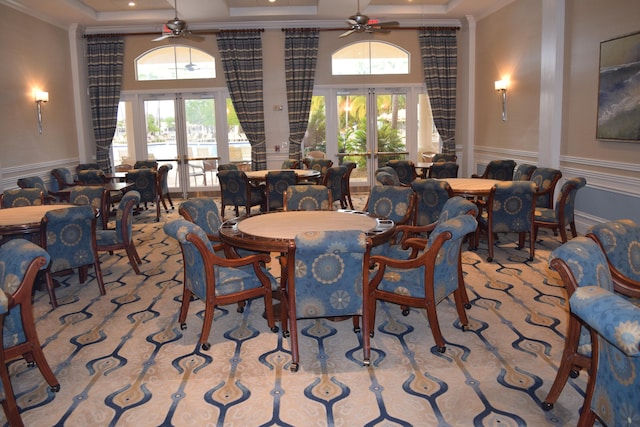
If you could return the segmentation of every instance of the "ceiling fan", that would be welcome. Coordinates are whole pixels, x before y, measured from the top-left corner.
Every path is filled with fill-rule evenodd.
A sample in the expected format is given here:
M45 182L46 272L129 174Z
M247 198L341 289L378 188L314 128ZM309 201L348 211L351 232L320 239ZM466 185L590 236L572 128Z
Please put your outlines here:
M167 21L164 25L163 31L161 36L154 39L151 41L159 41L164 40L170 38L178 38L183 37L195 41L201 41L205 39L200 36L194 34L188 30L187 22L178 18L177 5L177 0L175 0L175 15L174 19Z
M390 29L399 26L399 23L395 21L380 22L376 19L371 19L366 15L360 13L359 8L359 0L358 0L357 7L357 13L349 17L346 21L351 26L350 29L340 35L340 37L344 37L354 33L361 33L365 32L369 33L378 32L386 33L390 32Z

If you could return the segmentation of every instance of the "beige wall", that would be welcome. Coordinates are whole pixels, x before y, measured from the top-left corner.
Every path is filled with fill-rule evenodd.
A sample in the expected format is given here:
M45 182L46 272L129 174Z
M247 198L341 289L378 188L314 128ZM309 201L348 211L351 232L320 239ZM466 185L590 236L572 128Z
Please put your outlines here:
M15 178L10 173L24 165L55 164L56 160L78 159L78 148L73 106L73 94L68 37L66 31L33 18L0 4L0 13L4 35L0 39L0 49L3 59L0 63L0 128L2 132L0 139L1 154L0 159L3 180L2 187L15 186ZM49 102L43 105L43 135L38 134L36 119L36 108L32 92L35 87L49 92Z

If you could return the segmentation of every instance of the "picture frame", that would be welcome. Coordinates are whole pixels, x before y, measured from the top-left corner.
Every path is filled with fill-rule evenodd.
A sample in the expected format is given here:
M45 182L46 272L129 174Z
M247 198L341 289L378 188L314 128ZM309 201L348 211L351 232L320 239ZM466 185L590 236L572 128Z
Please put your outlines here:
M596 133L596 139L627 142L640 142L640 89L640 31L601 42L600 47L598 101L598 111Z

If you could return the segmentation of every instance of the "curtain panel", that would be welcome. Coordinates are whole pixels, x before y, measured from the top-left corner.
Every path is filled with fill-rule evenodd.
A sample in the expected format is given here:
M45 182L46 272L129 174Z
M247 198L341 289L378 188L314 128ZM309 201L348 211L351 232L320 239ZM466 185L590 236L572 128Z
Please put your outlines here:
M96 145L96 161L105 172L112 172L110 151L117 124L117 116L122 80L124 56L124 36L115 34L99 34L97 35L85 35L89 85L88 83L94 136Z
M287 94L289 126L290 130L289 141L289 158L300 161L302 157L301 145L308 126L311 103L313 92L319 41L319 29L311 29L298 28L294 29L282 29L285 33L285 74Z
M243 130L251 145L252 163L252 170L258 170L267 169L263 101L263 71L261 30L225 30L217 33L217 42L228 88L233 105Z
M423 28L419 29L419 40L425 80L427 91L430 101L434 122L443 140L442 152L448 154L455 154L456 95L457 75L457 28Z

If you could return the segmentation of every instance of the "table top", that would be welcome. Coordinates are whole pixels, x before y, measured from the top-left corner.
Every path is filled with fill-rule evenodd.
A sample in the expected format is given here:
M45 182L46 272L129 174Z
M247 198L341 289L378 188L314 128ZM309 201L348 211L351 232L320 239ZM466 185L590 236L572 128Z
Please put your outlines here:
M252 250L275 252L287 252L290 241L294 239L296 234L308 231L345 230L363 230L372 240L374 245L382 243L390 238L396 226L393 221L376 217L360 211L342 209L335 211L293 211L264 213L230 219L222 224L219 231L221 240L232 246Z
M266 180L266 176L268 172L279 172L283 169L270 169L268 170L246 171L245 173L250 180ZM297 178L314 178L320 176L320 171L315 170L311 169L285 169L287 170L291 170L295 172Z
M57 209L67 208L71 205L65 204L49 204L51 205L28 206L0 209L0 234L5 235L31 233L39 231L41 221L45 214L49 211Z
M446 181L451 187L455 195L468 196L488 196L491 190L494 185L504 181L490 179L470 178L448 178L442 180Z
M109 182L102 185L108 191L125 191L133 187L135 183L125 182ZM65 188L55 192L56 195L67 196L71 193L73 187L65 187ZM86 186L92 186L97 184L86 184Z

